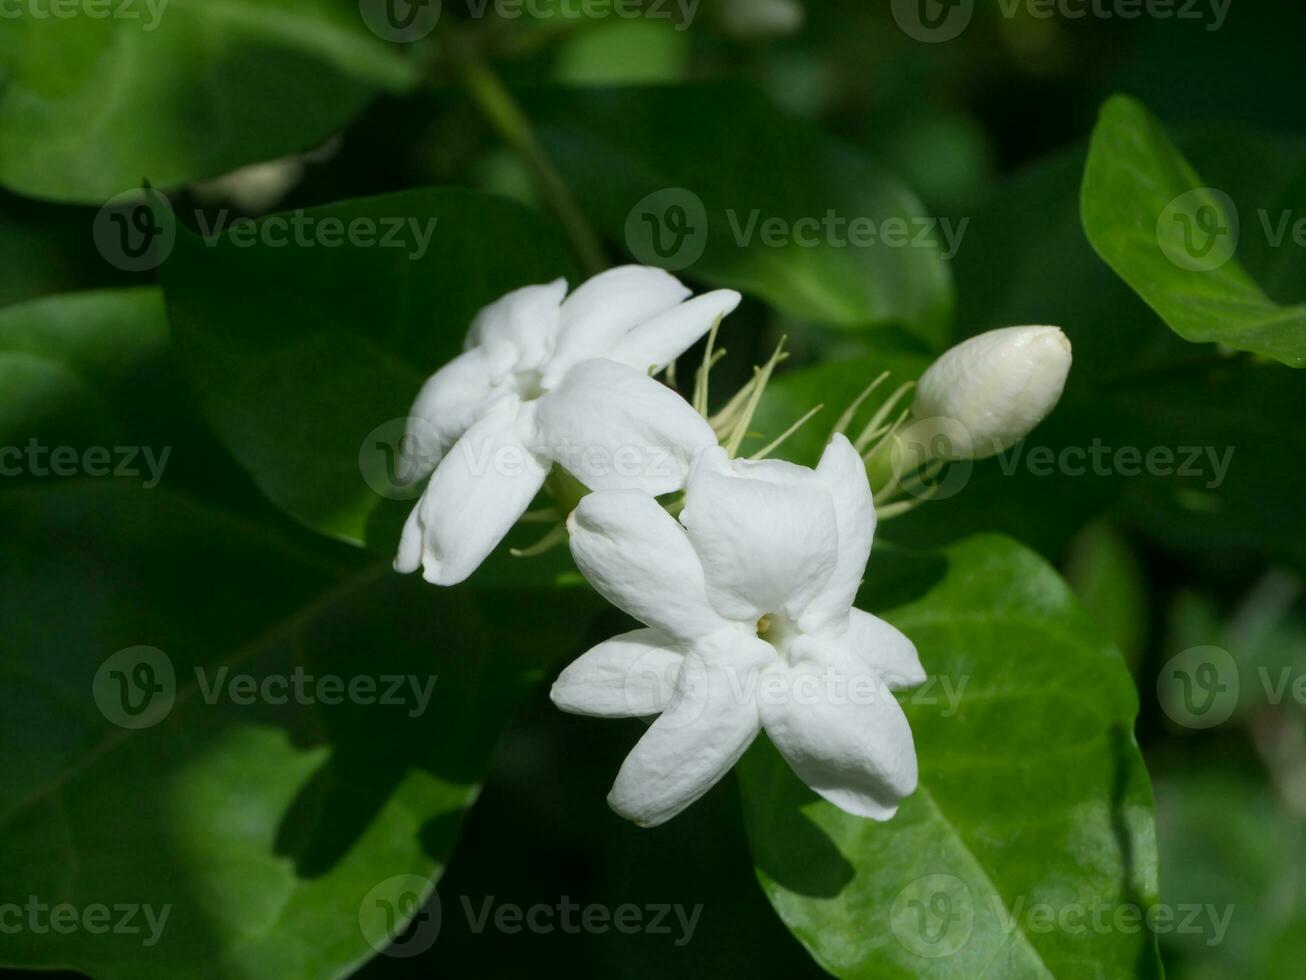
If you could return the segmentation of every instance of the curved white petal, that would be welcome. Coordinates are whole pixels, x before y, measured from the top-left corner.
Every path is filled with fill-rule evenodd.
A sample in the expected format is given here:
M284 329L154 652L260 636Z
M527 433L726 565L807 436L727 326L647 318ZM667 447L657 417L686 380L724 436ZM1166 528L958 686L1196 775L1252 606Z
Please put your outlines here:
M838 545L836 518L829 490L807 469L778 461L752 462L726 459L724 449L707 451L688 481L685 507L681 518L704 568L709 598L721 614L732 619L754 621L766 613L781 613L795 619L826 585L837 561Z
M575 366L561 385L538 400L539 451L555 460L590 489L638 489L655 496L681 488L697 453L718 443L710 425L676 393L643 373L608 360L596 359Z
M614 605L676 641L686 643L713 633L727 625L708 602L701 566L682 528L655 500L639 490L600 491L586 496L567 521L571 549L578 566L592 586Z
M737 632L711 652L696 649L686 656L674 701L652 725L623 763L607 800L614 811L644 827L657 826L675 816L703 795L726 774L752 742L759 729L758 709L752 695L759 669L772 658L757 639Z
M539 369L552 356L558 341L561 306L567 287L565 279L559 278L548 284L527 286L508 293L479 312L468 331L465 344L469 348L484 346L489 361L497 372Z
M555 361L549 370L558 373L581 361L604 355L633 328L674 308L691 295L691 291L667 271L651 267L629 265L612 269L595 276L578 287L562 304L560 328Z
M742 300L740 294L732 290L718 290L691 299L668 311L632 329L604 356L645 373L656 373L678 357L711 329L714 322L734 311Z
M759 708L764 729L798 776L819 795L850 814L885 821L895 815L899 802L915 790L919 776L912 733L902 709L877 677L847 658L834 654L771 667L760 685Z
M660 714L671 702L684 659L684 651L657 630L645 628L628 632L598 644L564 669L551 689L550 698L562 711L598 717L644 717Z
M894 626L871 614L855 608L849 614L846 629L836 635L821 639L874 670L891 690L899 690L925 683L927 676L913 642Z
M829 624L841 621L854 602L871 550L876 523L873 500L864 462L845 436L837 433L825 450L815 472L832 496L838 532L838 555L835 567L825 588L802 615L799 626L807 631L815 631Z
M464 580L481 564L526 509L543 484L549 463L528 450L522 431L529 423L519 404L505 399L466 431L441 462L405 525L394 568L406 573L422 568L427 582L450 586Z
M432 472L444 453L481 415L495 396L493 380L487 356L483 350L473 349L459 355L435 372L422 387L412 407L400 449L397 481L407 484L423 478Z

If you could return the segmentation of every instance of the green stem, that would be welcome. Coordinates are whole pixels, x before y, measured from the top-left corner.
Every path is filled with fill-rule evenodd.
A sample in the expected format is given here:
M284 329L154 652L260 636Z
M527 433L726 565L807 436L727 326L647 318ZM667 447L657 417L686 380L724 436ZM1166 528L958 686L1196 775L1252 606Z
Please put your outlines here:
M507 88L489 66L472 52L464 50L459 58L463 79L471 97L505 142L532 169L540 195L563 228L582 266L590 276L603 271L608 266L600 241L577 204L569 189L544 152L527 119Z

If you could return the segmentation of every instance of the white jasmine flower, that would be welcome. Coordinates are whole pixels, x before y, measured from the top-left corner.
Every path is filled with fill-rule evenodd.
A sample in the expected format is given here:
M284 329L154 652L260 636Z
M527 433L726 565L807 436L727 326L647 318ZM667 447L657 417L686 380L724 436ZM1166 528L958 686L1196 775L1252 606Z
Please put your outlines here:
M969 442L969 446L953 446L950 457L981 459L997 454L1021 440L1052 411L1061 396L1072 361L1070 341L1056 326L1020 326L994 330L973 337L945 352L920 378L912 414L919 420L938 420L950 442ZM929 433L917 426L912 428L920 442L927 442Z
M729 460L721 448L704 452L689 480L680 524L645 493L613 490L586 496L569 520L572 552L588 580L607 599L648 626L595 646L563 671L550 697L562 710L601 717L658 716L625 761L609 796L613 810L643 826L658 825L682 811L724 776L763 728L797 774L817 793L849 813L886 821L918 783L913 739L904 712L887 690L922 683L925 675L912 642L886 622L852 607L872 544L876 516L863 461L845 437L836 435L815 470L779 461Z
M599 274L568 295L565 280L515 290L480 312L469 329L465 352L436 372L418 394L403 442L400 478L408 483L435 472L404 528L395 567L403 573L421 569L433 584L450 585L465 580L484 560L531 503L555 460L590 489L635 488L653 496L682 488L694 453L717 442L711 427L688 403L649 375L680 355L741 301L738 293L725 289L694 298L676 278L659 269L629 266Z

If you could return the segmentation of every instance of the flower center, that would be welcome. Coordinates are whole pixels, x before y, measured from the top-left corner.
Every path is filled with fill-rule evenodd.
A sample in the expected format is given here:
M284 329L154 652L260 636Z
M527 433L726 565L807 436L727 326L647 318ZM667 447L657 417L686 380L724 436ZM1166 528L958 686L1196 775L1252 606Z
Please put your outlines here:
M798 634L796 626L789 618L782 613L771 612L763 615L757 622L755 628L757 636L774 647L779 655L787 659L790 646Z
M510 380L510 385L522 401L531 401L540 397L545 393L542 384L543 374L539 371L532 370L528 371L518 371L513 374Z

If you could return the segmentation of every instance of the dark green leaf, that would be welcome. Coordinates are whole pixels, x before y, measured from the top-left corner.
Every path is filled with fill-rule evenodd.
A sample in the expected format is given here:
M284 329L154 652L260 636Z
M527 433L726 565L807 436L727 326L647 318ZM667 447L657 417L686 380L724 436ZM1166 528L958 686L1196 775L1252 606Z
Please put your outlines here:
M268 216L257 227L291 237L285 245L269 244L247 226L256 243L246 248L226 234L208 240L183 233L161 272L177 343L207 415L224 443L272 502L308 527L353 543L371 542L384 553L393 550L398 523L414 502L411 492L399 500L384 470L403 433L403 421L425 377L461 350L462 337L478 309L511 289L568 274L564 243L547 223L520 205L476 192L444 189L414 191L314 208L300 216L309 245L296 245L285 216ZM324 245L312 236L333 224L342 229L371 227L374 245ZM397 228L393 241L384 248L377 244Z
M689 271L695 278L755 295L795 317L845 329L901 324L932 343L942 340L952 309L951 276L940 245L919 239L927 215L916 196L885 169L853 149L778 111L746 86L715 84L580 91L549 90L527 101L549 153L603 230L644 262ZM874 223L875 243L863 245L853 222Z
M397 925L417 910L402 895L442 872L495 740L524 691L574 646L595 602L586 590L508 593L491 600L473 590L441 591L341 553L244 523L161 490L86 484L0 496L6 536L0 548L0 609L6 628L0 664L0 878L5 896L84 908L138 904L168 915L154 943L141 913L139 931L8 934L0 958L8 966L76 969L100 980L191 977L219 980L325 980L346 975L375 952L385 934L385 901L398 905ZM172 668L176 690L147 697L135 681L141 662L155 666L154 684ZM127 680L105 674L111 654L141 644L161 652L120 664ZM151 727L118 727L143 700ZM261 685L250 704L239 684ZM391 676L406 678L392 698Z

